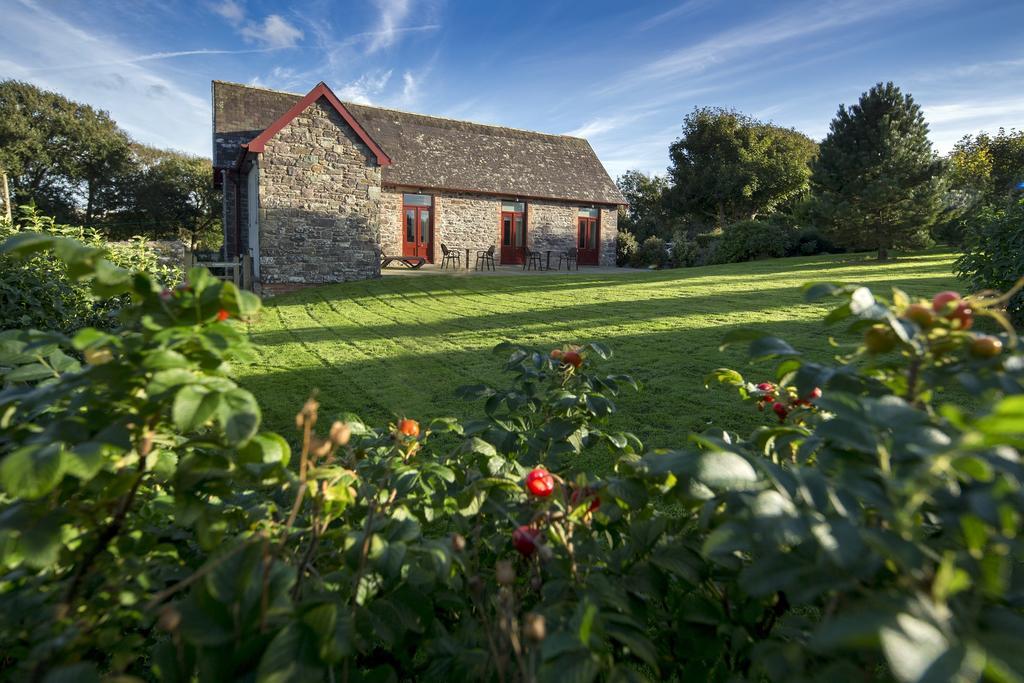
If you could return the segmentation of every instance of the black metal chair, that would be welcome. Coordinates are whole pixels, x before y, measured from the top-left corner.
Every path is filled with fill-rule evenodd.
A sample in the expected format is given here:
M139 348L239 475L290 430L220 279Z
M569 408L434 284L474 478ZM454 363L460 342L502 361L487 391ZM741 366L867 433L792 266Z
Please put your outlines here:
M443 256L441 267L443 269L449 264L453 265L456 268L461 268L461 255L458 250L451 250L443 243L441 243L441 248Z
M578 259L578 248L572 248L560 254L557 266L559 271L564 260L566 263L567 270L571 270L574 265L576 270L579 270Z
M477 270L481 270L489 268L491 270L496 270L495 266L494 253L496 249L495 245L491 245L487 250L477 250L475 269Z
M542 263L541 254L528 248L524 248L524 254L525 256L523 269L525 270L532 269L539 270L543 269Z

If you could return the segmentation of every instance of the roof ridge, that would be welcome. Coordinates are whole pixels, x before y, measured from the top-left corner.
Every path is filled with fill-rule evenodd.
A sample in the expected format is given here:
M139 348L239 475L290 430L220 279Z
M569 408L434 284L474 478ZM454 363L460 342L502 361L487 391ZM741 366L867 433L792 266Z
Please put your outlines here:
M550 133L528 129L454 118L415 112L394 108L348 101L338 98L346 106L353 105L357 107L364 107L386 112L390 112L444 121L525 133L562 139L579 140L590 143L586 138L571 135ZM225 84L280 94L291 95L300 98L309 93L300 93L229 81L213 79L214 84Z

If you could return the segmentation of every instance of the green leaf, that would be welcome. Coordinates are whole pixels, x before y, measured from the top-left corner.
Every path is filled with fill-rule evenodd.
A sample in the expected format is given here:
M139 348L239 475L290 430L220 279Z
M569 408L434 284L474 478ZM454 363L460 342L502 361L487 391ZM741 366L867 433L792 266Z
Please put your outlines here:
M786 342L780 339L773 337L762 337L751 342L748 351L748 355L754 360L759 360L777 357L788 356L797 356L801 354Z
M220 394L200 385L190 384L184 386L176 393L172 409L172 418L176 427L183 432L188 433L202 426L213 416L220 404Z
M905 612L896 615L894 620L882 626L879 631L881 646L889 665L890 670L896 679L904 683L911 683L920 681L938 659L944 655L949 648L950 644L939 628L932 622Z
M64 469L62 449L61 444L51 443L44 445L30 445L16 449L0 461L0 484L9 495L16 498L36 499L46 495L62 480Z
M290 447L287 441L278 434L270 432L264 432L254 436L243 446L238 450L239 462L247 464L279 464L283 467L287 466L290 460Z
M727 368L719 368L705 375L704 382L705 388L708 388L713 381L739 387L745 386L745 382L743 376L737 371Z
M18 367L4 375L5 380L11 382L28 382L37 381L42 379L55 377L55 373L53 369L41 363L33 363Z
M278 633L269 644L260 661L256 677L257 683L298 683L302 681L322 680L324 673L318 661L319 648L313 634L300 623L291 623Z
M239 388L235 388L223 394L217 410L217 416L229 444L238 445L248 441L257 432L261 418L260 409L255 399L250 392Z

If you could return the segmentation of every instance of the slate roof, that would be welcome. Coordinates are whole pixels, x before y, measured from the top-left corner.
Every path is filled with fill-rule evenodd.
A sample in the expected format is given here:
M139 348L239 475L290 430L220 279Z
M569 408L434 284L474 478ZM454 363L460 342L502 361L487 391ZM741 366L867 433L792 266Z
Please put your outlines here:
M394 162L381 170L385 185L444 189L533 198L547 198L609 204L625 204L624 200L586 139L468 122L344 102L345 107ZM240 144L250 141L302 99L302 95L219 81L213 81L213 165L220 168L232 167L237 160Z

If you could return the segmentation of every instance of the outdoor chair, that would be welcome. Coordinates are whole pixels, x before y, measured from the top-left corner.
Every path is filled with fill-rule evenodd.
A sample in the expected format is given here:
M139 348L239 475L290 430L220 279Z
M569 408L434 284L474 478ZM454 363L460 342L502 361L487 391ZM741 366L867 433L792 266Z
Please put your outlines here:
M440 244L443 256L441 267L443 269L450 264L457 268L461 268L461 254L457 251L450 250L444 243Z
M525 257L523 269L526 270L531 269L542 270L543 266L540 252L524 248Z
M477 252L475 268L477 270L481 270L489 268L491 270L496 270L495 265L494 254L496 247L492 245L486 250L478 250Z
M567 270L571 270L575 266L575 270L579 270L578 261L578 248L573 248L559 254L559 257L557 267L559 271L564 260L566 263Z

